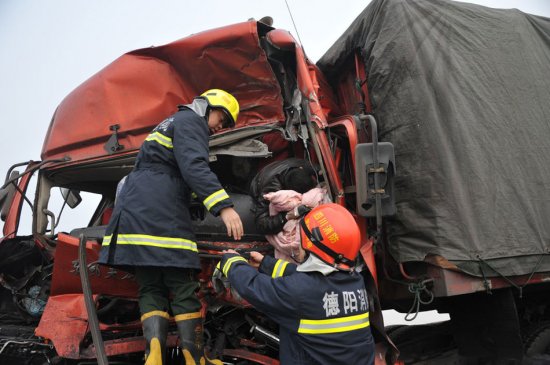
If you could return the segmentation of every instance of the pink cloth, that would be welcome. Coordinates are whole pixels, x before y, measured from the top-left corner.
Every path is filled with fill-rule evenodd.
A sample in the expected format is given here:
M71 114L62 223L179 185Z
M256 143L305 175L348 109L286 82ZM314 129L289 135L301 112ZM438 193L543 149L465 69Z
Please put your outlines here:
M281 212L286 212L290 211L299 205L304 205L313 208L320 204L330 202L327 195L325 188L315 188L303 194L297 192L292 190L280 190L276 192L269 193L264 195L265 199L270 201L269 211L271 215L275 215ZM282 231L274 235L266 235L267 240L275 249L275 258L282 259L293 263L291 256L292 252L297 254L300 244L300 231L298 225L299 219L293 219L286 222Z
M269 208L269 212L271 216L275 215L281 212L287 212L291 210L295 207L301 204L302 198L302 194L292 190L278 190L280 191L264 194L264 198L270 202Z

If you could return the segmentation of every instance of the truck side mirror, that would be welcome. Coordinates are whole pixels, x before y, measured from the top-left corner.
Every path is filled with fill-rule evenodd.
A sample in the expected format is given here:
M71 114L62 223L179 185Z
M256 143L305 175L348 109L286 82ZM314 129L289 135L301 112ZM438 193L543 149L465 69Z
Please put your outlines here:
M82 199L81 194L80 196L80 191L71 189L63 188L61 188L61 193L65 201L70 208L73 209L76 207L81 203Z
M394 149L393 144L386 142L377 142L377 156L374 155L374 143L364 143L356 145L355 154L356 182L357 198L357 211L359 215L367 217L376 217L376 195L380 194L380 201L381 205L380 210L382 216L390 216L396 214L394 190L395 162ZM378 183L378 188L375 184L375 175L377 175ZM378 168L375 168L375 156L378 161Z
M7 185L7 186L0 190L0 205L1 209L0 214L0 219L5 222L10 209L15 195L16 189L17 181L13 181L15 182ZM12 171L7 181L15 179L19 176L19 171Z

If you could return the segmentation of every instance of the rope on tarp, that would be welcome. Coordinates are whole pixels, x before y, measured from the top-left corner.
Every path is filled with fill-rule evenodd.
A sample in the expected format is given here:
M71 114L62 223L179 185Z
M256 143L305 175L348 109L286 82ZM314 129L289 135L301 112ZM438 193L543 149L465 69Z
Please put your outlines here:
M505 280L508 283L519 291L519 298L523 298L523 288L527 286L530 282L532 278L537 271L542 261L546 254L541 254L539 259L537 263L534 267L525 283L522 285L518 285L511 280L510 278L503 274L495 268L485 260L478 255L475 257L478 259L479 263L480 270L482 274L484 282L484 285L486 289L488 294L491 294L490 285L488 280L483 270L482 264L484 264Z
M407 321L413 321L417 317L420 310L420 304L427 305L432 303L434 299L434 294L428 289L427 285L433 282L434 278L430 278L421 281L408 284L408 291L414 295L414 300L412 305L410 309L406 315L404 319ZM428 299L424 300L422 297L422 293L426 294Z
M483 269L483 267L480 263L479 267L483 278L483 284L487 293L488 294L492 294L491 287L489 280L487 278ZM479 255L478 258L479 260Z
M433 285L434 279L432 278L427 278L423 276L426 279L417 278L414 282L401 280L393 278L387 270L385 258L386 253L384 245L377 240L381 237L380 231L376 230L374 233L369 231L369 235L373 237L377 243L375 246L379 249L383 262L382 268L386 279L394 283L408 287L408 291L414 295L413 303L410 308L404 319L407 321L413 321L417 317L420 310L420 305L422 304L427 305L432 303L435 297L432 291L427 287ZM425 300L422 299L422 294L425 293L429 299Z

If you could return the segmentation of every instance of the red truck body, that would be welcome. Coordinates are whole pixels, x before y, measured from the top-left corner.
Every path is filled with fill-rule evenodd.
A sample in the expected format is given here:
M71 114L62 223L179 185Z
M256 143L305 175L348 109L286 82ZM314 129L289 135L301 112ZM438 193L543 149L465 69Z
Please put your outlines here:
M97 357L81 275L79 248L85 244L86 269L105 355L117 361L136 361L145 349L137 305L137 286L131 274L96 264L101 240L113 206L117 181L130 172L142 141L161 120L176 111L177 105L188 103L207 88L223 88L237 97L242 110L234 130L224 130L211 137L211 166L242 212L250 211L246 188L252 176L270 161L294 156L307 158L320 166L320 173L332 200L352 211L362 231L361 259L372 297L372 320L378 344L376 363L410 363L448 355L466 347L455 333L466 333L456 322L464 319L464 309L485 308L478 313L513 311L520 319L506 335L519 336L520 326L527 331L526 347L548 335L547 308L549 272L503 278L498 276L482 277L468 274L437 254L421 262L399 263L388 254L383 213L362 215L359 190L369 188L368 197L390 192L394 170L393 147L388 144L381 147L388 157L365 157L361 145L369 150L378 143L364 61L358 51L341 64L338 79L329 81L289 33L253 20L196 34L163 46L146 48L127 53L81 84L62 101L54 114L43 145L41 162L30 162L24 173L6 180L6 193L3 202L4 235L0 247L11 258L0 271L0 312L10 314L9 330L0 331L0 359L24 359L30 349L41 356L69 363ZM244 215L245 237L241 243L222 238L223 228L212 219L197 223L202 270L200 295L211 348L228 363L277 364L277 345L273 341L278 327L227 288L218 289L211 276L224 248L267 251L272 248L254 229L253 217ZM49 207L50 197L57 188L97 194L100 198L87 226L55 233L56 216ZM384 330L381 309L417 312L420 304L425 308L451 313L452 321L430 326L392 327ZM32 237L16 235L29 179L38 170L33 208ZM509 287L532 283L525 291L527 300L519 304L510 296ZM372 160L376 160L376 169L365 172L357 169ZM394 359L391 338L402 351L400 360ZM167 345L176 348L177 333L173 327ZM372 189L375 174L381 174L382 185ZM507 303L502 311L494 310L495 302ZM173 350L171 359L182 356ZM366 172L366 181L358 176Z
M40 192L54 186L102 194L103 198L93 217L89 228L100 227L108 221L114 190L119 179L129 172L142 142L158 122L175 111L178 104L188 103L205 88L217 87L229 90L239 100L241 111L235 130L218 132L211 140L211 149L264 135L263 142L271 152L254 162L254 173L271 160L285 158L290 155L305 155L304 142L312 160L320 164L334 201L345 205L344 184L353 185L354 145L366 140L366 133L357 129L353 116L338 116L339 110L334 94L315 65L311 63L289 33L254 21L250 21L200 33L163 46L143 49L127 53L84 82L64 99L56 110L45 138L42 153L43 165L29 164L27 171L39 169L39 179L34 207L39 212L46 208L49 195L40 196ZM33 223L33 242L43 251L52 267L47 301L36 327L35 335L48 341L60 358L77 360L98 357L90 337L90 330L79 270L79 230L51 235L47 215L37 213ZM119 310L135 311L137 287L131 274L101 266L96 263L102 235L85 242L90 285L99 316L99 329L104 335L104 350L107 356L131 356L144 351L145 343L139 332L141 325L138 317L117 319L115 314L104 315L117 301ZM269 250L271 246L264 240L256 241L253 237L243 242L204 240L199 243L203 268L200 277L204 316L209 319L208 308L216 307L213 302L245 309L251 306L228 291L215 292L210 278L223 248ZM221 356L264 364L277 364L276 353L254 338L241 338L240 342L221 349ZM16 233L23 201L21 193L16 191L4 227L4 241L19 240ZM285 109L305 107L302 119L311 121L308 126L299 121L303 130L294 132L285 126ZM357 215L363 234L363 256L372 273L376 274L371 238L366 233L365 219ZM332 128L346 138L346 151L332 151L327 133L329 119L333 119ZM293 94L299 92L303 99L295 106L290 105ZM23 193L31 172L18 181ZM343 182L339 170L345 164L349 175ZM315 145L303 137L304 132L315 134ZM171 331L168 343L173 348L176 344L177 336ZM221 173L222 184L229 183Z

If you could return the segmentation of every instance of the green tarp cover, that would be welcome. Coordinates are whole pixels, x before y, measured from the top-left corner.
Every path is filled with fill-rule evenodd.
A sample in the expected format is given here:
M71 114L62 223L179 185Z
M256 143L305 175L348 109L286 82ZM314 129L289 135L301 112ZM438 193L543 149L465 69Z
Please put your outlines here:
M445 1L373 0L317 64L332 81L342 72L346 59L359 48L365 62L371 103L379 125L380 140L394 143L396 154L396 193L397 215L387 221L390 252L398 262L423 261L427 255L440 255L470 273L480 275L480 258L504 275L517 275L550 270L550 116L550 19L523 13L517 10L499 10L466 3ZM484 267L485 274L496 277L497 273Z

